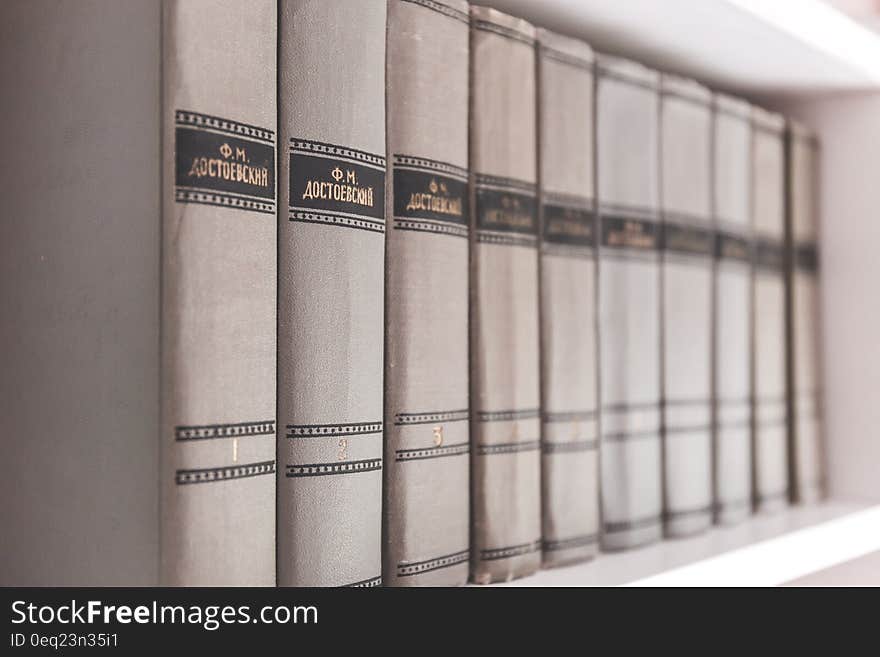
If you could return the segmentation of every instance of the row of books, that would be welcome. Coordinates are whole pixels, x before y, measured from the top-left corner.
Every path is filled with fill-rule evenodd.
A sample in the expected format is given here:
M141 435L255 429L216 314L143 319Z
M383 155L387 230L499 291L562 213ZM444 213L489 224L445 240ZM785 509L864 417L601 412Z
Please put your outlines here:
M803 126L695 83L593 52L588 45L460 0L154 0L57 4L44 1L3 5L4 88L11 88L2 140L20 175L4 179L9 219L4 225L2 342L3 433L11 437L2 472L7 494L1 518L9 536L0 581L26 584L313 585L408 585L498 581L670 536L680 536L821 495L822 473L817 320L816 141Z
M163 230L162 580L167 584L406 585L502 581L611 550L692 533L818 495L821 488L816 318L815 139L778 115L633 62L594 54L587 44L460 0L263 0L249 4L212 0L207 23L204 3L165 3L165 191ZM214 49L218 34L235 34L234 47Z

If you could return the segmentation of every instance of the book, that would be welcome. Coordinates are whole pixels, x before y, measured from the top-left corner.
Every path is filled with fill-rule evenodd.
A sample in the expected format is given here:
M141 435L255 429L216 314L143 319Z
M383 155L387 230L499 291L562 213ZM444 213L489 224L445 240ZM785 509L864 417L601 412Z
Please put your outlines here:
M596 307L596 226L593 154L593 54L588 44L539 28L538 33L538 157L540 254L542 511L543 565L555 566L589 558L596 553L598 541L598 441Z
M607 56L597 57L597 181L600 230L598 279L600 367L600 470L603 550L630 548L657 540L662 534L660 316L659 134L659 74L633 62Z
M0 582L5 586L151 586L159 581L159 423L161 171L161 5L156 2L64 2L31 0L0 3L0 80L4 89L0 137L4 150L4 173L0 180L4 209L0 241L2 257L0 332L4 344L0 377L3 502L0 508L3 537Z
M751 231L751 132L749 103L717 93L714 98L713 215L716 229L713 351L714 355L714 501L716 521L721 524L732 524L747 517L751 511L752 476L751 411Z
M468 322L468 129L469 25L468 4L462 0L392 0L388 5L387 70L387 149L389 161L386 206L385 454L383 579L386 585L458 585L466 583L469 570L469 477Z
M171 1L163 4L163 65L162 378L162 420L161 581L167 585L275 585L275 496L276 220L275 140L276 124L276 2L264 0L246 5L228 0L201 2ZM235 34L236 48L215 48L219 34Z
M507 580L534 572L540 564L541 550L538 269L538 233L536 200L535 29L524 21L487 8L471 6L470 197L471 234L470 375L472 494L471 577L479 584Z
M789 353L790 478L793 497L800 502L812 502L821 498L825 489L821 417L820 326L819 301L818 196L819 179L818 172L819 144L817 138L802 124L790 120L787 132L787 179L788 183L787 226L789 313L787 342Z
M758 511L775 511L787 505L789 496L788 473L786 370L786 336L785 319L786 293L783 244L785 227L784 180L783 117L754 106L752 112L753 137L752 154L753 221L755 266L753 288L753 376L754 504Z
M714 240L711 217L711 95L708 89L691 80L663 74L661 81L661 111L660 148L661 153L662 283L661 315L662 321L664 531L669 536L683 536L708 528L712 522L711 338L712 312L712 279Z
M376 586L381 584L381 517L383 449L383 303L385 227L385 0L281 0L279 7L279 136L285 150L280 158L279 197L287 206L278 214L279 256L278 324L278 486L277 505L279 586Z

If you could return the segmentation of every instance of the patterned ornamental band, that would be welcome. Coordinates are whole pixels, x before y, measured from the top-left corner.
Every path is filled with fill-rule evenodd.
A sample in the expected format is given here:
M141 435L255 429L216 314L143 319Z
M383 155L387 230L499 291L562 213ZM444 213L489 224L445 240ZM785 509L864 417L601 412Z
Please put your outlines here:
M289 149L290 166L289 181L289 221L329 225L380 233L385 231L385 157L342 146L292 138Z
M801 243L795 247L794 258L796 267L801 271L813 274L817 274L820 266L818 248L814 241L809 243Z
M603 249L622 249L638 251L656 251L662 246L662 238L661 227L656 218L652 218L648 212L629 208L617 207L603 207L600 212L600 244Z
M592 201L588 198L556 194L550 194L545 192L542 196L542 251L550 255L591 255L596 242L596 224Z
M446 163L409 155L395 154L393 160L393 175L394 229L405 230L459 237L468 237L468 170Z
M677 254L695 256L704 256L710 258L714 255L715 247L715 233L710 228L698 227L684 223L679 223L673 219L662 224L662 232L661 246L665 251Z
M753 255L755 265L757 269L770 272L782 272L785 264L785 255L783 243L779 240L766 238L760 238L756 240Z
M715 234L715 244L714 255L717 260L734 261L745 263L751 263L753 260L753 245L748 237L731 232L723 231L717 231Z
M271 214L275 214L275 135L273 131L227 119L178 109L175 113L175 201L182 203L195 203Z

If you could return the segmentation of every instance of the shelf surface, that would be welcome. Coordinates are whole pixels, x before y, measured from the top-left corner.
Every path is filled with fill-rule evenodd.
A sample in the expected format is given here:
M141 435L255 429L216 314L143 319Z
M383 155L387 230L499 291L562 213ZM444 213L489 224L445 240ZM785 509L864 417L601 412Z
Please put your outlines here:
M569 567L543 570L532 576L501 585L506 586L775 586L862 556L880 549L880 506L838 502L827 502L817 505L791 508L775 514L759 515L731 527L716 527L692 538L667 540L635 550L600 555L592 561Z
M651 66L674 73L691 76L719 89L749 95L803 95L835 91L880 89L880 36L826 4L813 0L483 0L483 4L523 17L538 25L587 40L596 50L638 59Z

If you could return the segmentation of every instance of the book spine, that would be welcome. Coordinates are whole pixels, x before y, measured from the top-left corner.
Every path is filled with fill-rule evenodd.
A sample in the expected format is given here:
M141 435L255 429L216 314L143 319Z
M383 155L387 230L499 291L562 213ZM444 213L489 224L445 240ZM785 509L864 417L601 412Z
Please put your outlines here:
M821 498L824 490L823 448L820 417L821 401L819 358L820 340L819 327L820 323L818 291L819 261L817 238L818 140L800 125L790 124L787 134L787 179L789 187L789 200L787 204L787 272L789 296L788 344L790 369L789 399L790 437L790 479L794 498L799 502L812 502Z
M535 572L541 557L538 266L538 236L536 194L536 120L534 28L526 22L487 8L471 7L471 104L470 127L471 203L471 302L470 309L472 516L472 578L478 583L503 581Z
M661 156L662 267L661 274L663 292L661 301L663 394L664 530L667 536L683 536L707 529L712 522L711 332L712 312L712 277L714 242L711 218L711 95L709 90L691 81L664 75L662 79L660 140Z
M632 63L602 56L597 63L597 162L600 233L599 242L600 446L600 469L602 512L602 547L611 550L628 548L658 540L661 535L662 488L661 481L660 336L659 124L659 75Z
M595 196L593 190L593 54L587 44L543 30L538 30L538 137L539 221L541 240L540 271L542 454L542 515L543 565L562 565L594 556L598 542L598 442L596 320Z
M754 493L755 507L761 511L774 511L787 505L789 496L788 475L788 408L786 378L786 329L785 324L786 284L784 272L784 234L785 226L783 118L753 107L752 120L753 132L752 163L754 252L753 305L754 334L753 339Z
M275 529L276 181L275 177L276 87L276 2L268 0L245 4L227 0L196 2L169 0L163 4L163 80L162 365L161 442L162 446L161 579L165 585L275 585ZM235 49L223 45L226 38L235 42Z
M383 448L383 293L385 233L385 0L280 0L279 19L279 132L284 151L280 159L280 198L288 206L279 212L278 389L279 438L278 443L278 583L287 586L375 586L381 584L381 519Z
M748 103L716 95L714 116L713 175L714 184L713 209L715 224L715 288L713 346L714 356L713 412L714 418L714 501L716 522L730 525L747 517L751 510L752 455L751 434L751 293L750 167L751 139Z
M388 586L461 585L467 582L469 558L468 307L468 79L469 27L468 4L462 0L392 0L388 6L387 73L387 149L389 160L386 211L385 456L383 580Z

